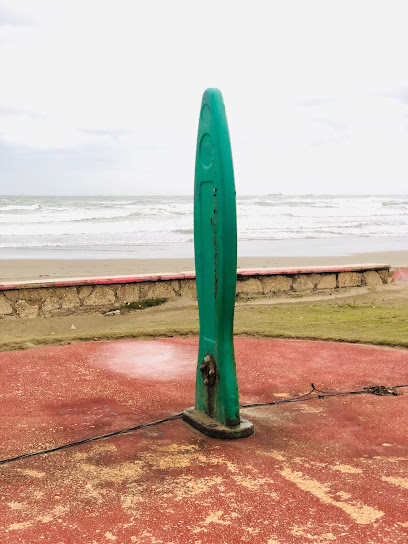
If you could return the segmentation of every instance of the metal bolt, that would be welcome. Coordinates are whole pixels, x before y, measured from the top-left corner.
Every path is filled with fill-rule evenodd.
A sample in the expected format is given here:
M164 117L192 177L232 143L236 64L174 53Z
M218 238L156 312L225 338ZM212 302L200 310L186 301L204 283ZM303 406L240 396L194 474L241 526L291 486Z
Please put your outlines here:
M207 385L208 385L209 382L207 378L205 379L204 380L204 384Z
M209 363L211 361L211 357L210 355L206 355L204 358L204 362L207 363Z
M209 371L209 375L211 376L215 374L215 373L214 369L210 369Z

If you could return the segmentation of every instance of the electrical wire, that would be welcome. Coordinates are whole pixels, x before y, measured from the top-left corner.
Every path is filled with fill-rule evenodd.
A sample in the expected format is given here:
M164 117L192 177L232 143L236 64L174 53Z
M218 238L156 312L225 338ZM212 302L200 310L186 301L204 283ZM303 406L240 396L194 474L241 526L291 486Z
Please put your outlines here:
M69 443L49 449L27 453L11 458L0 460L0 465L23 459L40 455L42 455L77 446L87 443L122 434L128 433L139 429L153 426L183 417L181 413L175 415L159 420L153 422L142 424L132 427L123 429L109 433Z
M303 395L286 399L281 399L276 401L264 402L260 403L242 404L239 406L242 408L248 408L264 406L268 406L286 403L299 402L304 402L310 400L346 395L371 394L381 394L381 391L389 391L401 388L408 387L408 384L392 386L391 387L377 386L366 388L356 391L333 392L317 389L312 382L311 384L312 389L307 393ZM382 394L395 395L398 393L383 393ZM378 393L375 392L377 387L380 392ZM313 395L314 391L318 394Z
M344 395L370 394L381 395L399 395L394 391L400 388L408 387L408 384L392 386L391 387L379 386L368 387L361 390L355 391L333 392L320 390L311 383L311 390L305 394L287 399L282 399L275 401L246 404L240 404L240 408L249 408L274 405L297 402L305 402L311 400ZM182 412L169 417L151 422L127 428L69 443L52 448L26 453L13 457L0 460L0 465L7 464L16 461L36 456L55 452L88 443L127 433L144 428L155 426L160 424L182 418Z

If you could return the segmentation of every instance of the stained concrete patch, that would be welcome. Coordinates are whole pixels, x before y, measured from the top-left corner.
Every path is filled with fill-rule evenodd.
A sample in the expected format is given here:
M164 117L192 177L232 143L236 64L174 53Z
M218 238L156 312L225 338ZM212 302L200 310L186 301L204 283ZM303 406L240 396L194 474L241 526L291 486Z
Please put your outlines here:
M382 476L382 480L386 482L388 482L406 489L408 489L408 478L395 477L387 476Z
M302 490L311 494L324 503L340 508L345 512L358 524L368 524L373 522L384 515L384 513L370 506L354 501L348 502L336 500L330 493L327 485L321 483L314 479L304 475L298 471L293 471L289 468L286 468L280 472L283 477L292 482Z
M10 508L14 510L22 510L26 508L26 504L25 503L11 502L9 503L7 503Z
M40 472L35 470L25 469L19 469L22 474L36 478L43 478L47 475L46 474L45 472Z
M179 374L196 367L196 359L180 357L180 353L176 346L172 347L160 340L155 341L146 341L138 350L138 345L134 345L122 344L114 355L104 360L104 366L114 372L137 378L151 379L163 381L176 379Z
M344 465L340 464L338 465L334 465L329 467L333 470L336 470L344 473L353 474L360 474L363 472L362 469L348 465Z
M305 527L295 525L290 531L291 535L295 537L301 537L306 542L312 542L315 544L329 544L337 540L336 536L332 533L328 533L316 534L316 528L312 524L308 523Z

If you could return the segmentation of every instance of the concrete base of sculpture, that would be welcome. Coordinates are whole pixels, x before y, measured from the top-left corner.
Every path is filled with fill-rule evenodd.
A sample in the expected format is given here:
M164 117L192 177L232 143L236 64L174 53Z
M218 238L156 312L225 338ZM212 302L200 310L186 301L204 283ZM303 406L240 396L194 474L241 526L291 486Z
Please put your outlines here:
M239 426L229 427L212 418L206 414L192 407L193 408L187 408L183 413L182 417L184 421L207 436L220 439L235 439L248 437L254 434L254 427L251 422L241 417Z

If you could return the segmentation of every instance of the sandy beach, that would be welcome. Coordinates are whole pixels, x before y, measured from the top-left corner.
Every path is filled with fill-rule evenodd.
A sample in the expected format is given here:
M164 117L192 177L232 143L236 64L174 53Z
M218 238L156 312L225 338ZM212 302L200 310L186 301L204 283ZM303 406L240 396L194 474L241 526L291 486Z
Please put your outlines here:
M190 258L160 259L130 259L0 259L0 281L9 281L40 280L56 278L90 277L124 275L132 275L165 272L182 272L194 270L194 259ZM238 257L238 268L289 267L362 264L366 263L385 264L393 266L406 266L408 262L408 251L395 251L391 252L361 253L350 255L323 257L288 257L273 256L265 257Z

